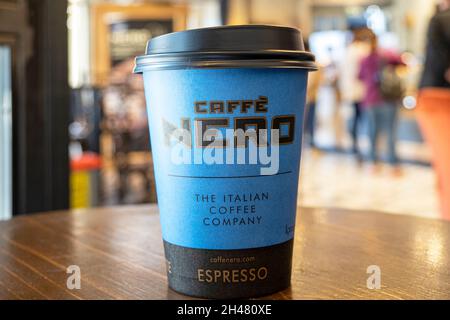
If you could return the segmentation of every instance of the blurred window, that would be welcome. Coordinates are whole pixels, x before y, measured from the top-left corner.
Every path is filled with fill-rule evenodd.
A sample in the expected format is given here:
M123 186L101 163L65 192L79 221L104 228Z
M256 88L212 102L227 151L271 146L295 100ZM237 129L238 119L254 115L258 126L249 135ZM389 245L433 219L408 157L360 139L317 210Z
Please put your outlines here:
M365 14L365 19L366 17L368 27L372 29L377 35L380 35L388 31L387 28L387 19L385 14L381 8L379 6L375 5L371 5L366 9Z
M0 220L11 218L12 212L12 169L11 160L12 152L12 104L11 81L11 47L0 45Z

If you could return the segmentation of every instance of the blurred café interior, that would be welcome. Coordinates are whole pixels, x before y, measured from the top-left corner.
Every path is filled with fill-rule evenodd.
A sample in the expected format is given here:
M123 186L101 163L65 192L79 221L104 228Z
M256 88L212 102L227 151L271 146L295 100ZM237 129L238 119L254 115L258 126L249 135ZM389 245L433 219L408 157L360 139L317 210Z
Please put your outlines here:
M433 164L433 148L424 137L417 115L418 88L424 67L429 22L438 9L439 0L175 0L169 1L141 0L0 0L0 220L6 220L15 215L55 210L150 203L157 203L142 78L132 73L135 56L143 53L147 39L174 31L220 25L261 24L285 25L301 29L310 49L316 56L321 71L311 77L308 95L308 114L305 120L305 139L298 201L300 205L310 207L334 207L419 216L433 219L450 218L450 213L442 209L441 181ZM372 161L369 119L365 111L349 93L356 90L353 85L359 69L355 52L351 53L350 47L357 41L364 42L364 34L375 34L380 48L397 56L401 63L394 73L403 85L402 95L397 104L393 138L382 129L378 143L379 161ZM387 150L394 146L398 160L394 165L390 160ZM439 146L449 152L450 143Z

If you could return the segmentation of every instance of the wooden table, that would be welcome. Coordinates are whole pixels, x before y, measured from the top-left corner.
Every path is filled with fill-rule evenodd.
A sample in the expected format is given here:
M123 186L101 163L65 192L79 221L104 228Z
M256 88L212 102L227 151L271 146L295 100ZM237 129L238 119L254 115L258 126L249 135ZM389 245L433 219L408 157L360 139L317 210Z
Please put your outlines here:
M60 212L19 217L7 222L0 223L0 299L182 299L187 298L168 289L167 285L158 214L155 206L128 207L96 209L73 212ZM266 298L273 299L450 299L450 223L404 216L387 215L383 213L300 208L296 232L292 284L291 288ZM66 284L68 275L65 269L71 265L78 265L81 270L81 290L68 290ZM369 290L366 285L369 265L378 265L381 270L381 290Z

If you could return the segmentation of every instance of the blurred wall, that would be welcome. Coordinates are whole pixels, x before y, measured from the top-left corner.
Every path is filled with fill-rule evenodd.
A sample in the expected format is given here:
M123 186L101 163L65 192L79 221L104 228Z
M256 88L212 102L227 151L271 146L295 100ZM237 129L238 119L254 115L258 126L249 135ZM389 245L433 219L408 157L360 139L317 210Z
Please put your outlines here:
M192 0L187 2L188 6L187 21L187 29L216 26L221 24L220 4L218 0Z
M282 1L264 0L251 1L251 7L250 18L252 23L260 23L280 25L298 26L299 22L298 20L299 14L297 7L299 0L284 0Z
M232 25L237 25L246 24L250 23L250 7L251 9L250 1L246 0L230 0L229 15L229 19L228 23Z
M398 0L393 2L391 9L392 17L392 29L399 37L401 49L409 50L417 54L423 54L425 46L427 30L430 18L434 14L437 1L433 0Z
M68 28L69 54L69 83L72 88L77 88L90 83L91 66L90 51L90 4L89 0L69 0L68 9L68 19L67 24Z

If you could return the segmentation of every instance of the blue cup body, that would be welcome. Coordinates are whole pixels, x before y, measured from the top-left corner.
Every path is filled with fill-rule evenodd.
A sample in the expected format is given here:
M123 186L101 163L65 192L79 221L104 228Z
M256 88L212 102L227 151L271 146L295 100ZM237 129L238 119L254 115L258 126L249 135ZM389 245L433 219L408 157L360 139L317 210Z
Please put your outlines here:
M196 296L216 298L233 298L263 295L283 289L289 285L295 222L305 100L307 81L307 71L302 69L250 68L153 70L143 72L148 111L151 142L162 231L168 267L169 285L177 291ZM227 119L227 126L223 126L218 130L235 129L236 118L264 119L268 130L274 125L274 119L288 117L296 121L279 126L281 137L290 136L291 141L279 145L279 164L276 174L261 176L261 168L269 166L261 163L240 164L179 163L173 160L173 140L169 134L176 128L186 128L192 135L190 148L192 158L200 158L205 149L196 143L196 121L204 119ZM254 101L262 98L266 99L265 112L258 112L254 106L244 111L237 106L231 113L226 109L227 101ZM210 113L210 102L224 102L225 112ZM236 147L225 147L220 150L224 155Z

